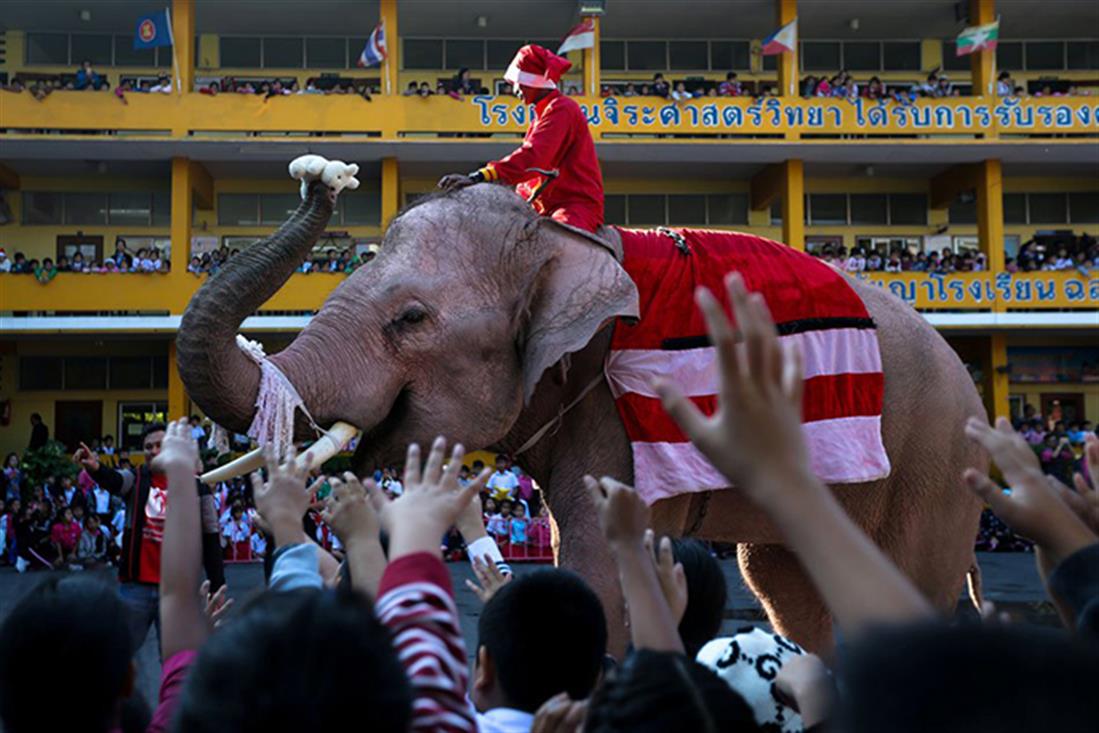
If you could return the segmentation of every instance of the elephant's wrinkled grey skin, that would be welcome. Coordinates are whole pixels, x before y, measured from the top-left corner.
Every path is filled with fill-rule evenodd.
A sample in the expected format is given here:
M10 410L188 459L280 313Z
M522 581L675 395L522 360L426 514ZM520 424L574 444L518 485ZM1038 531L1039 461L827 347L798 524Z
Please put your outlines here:
M271 357L298 389L313 417L323 426L342 419L365 430L354 463L362 472L381 462L400 462L409 441L427 442L440 433L467 446L514 451L576 397L603 369L613 316L636 313L636 291L622 269L605 250L535 214L516 194L500 186L481 184L417 204L391 222L378 257L352 274L333 291L318 314L286 349ZM832 487L851 515L940 608L952 608L973 558L972 545L981 506L959 483L965 466L987 467L987 459L960 434L964 418L984 411L966 370L943 339L911 308L880 289L855 282L853 286L878 324L885 378L884 442L893 465L892 477L878 483ZM249 427L259 382L259 370L232 342L240 322L274 293L311 249L332 211L324 185L313 183L302 206L276 234L235 257L197 292L184 316L178 339L180 372L194 401L213 419L236 432ZM587 395L521 459L524 466L544 489L558 530L560 563L582 572L605 601L615 650L624 649L623 610L615 572L581 481L584 472L633 481L631 450L605 382ZM769 522L734 489L658 502L653 511L655 529L675 535L693 530L706 539L738 543L740 566L776 629L813 649L823 649L831 639L830 619L816 592Z

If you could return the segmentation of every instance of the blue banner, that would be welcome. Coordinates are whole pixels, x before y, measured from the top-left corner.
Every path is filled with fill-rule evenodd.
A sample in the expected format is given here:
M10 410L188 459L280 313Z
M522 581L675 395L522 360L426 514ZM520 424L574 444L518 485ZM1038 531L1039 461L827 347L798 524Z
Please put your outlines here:
M142 50L154 48L160 46L172 46L173 42L170 16L168 8L142 17L137 21L133 46L134 50Z

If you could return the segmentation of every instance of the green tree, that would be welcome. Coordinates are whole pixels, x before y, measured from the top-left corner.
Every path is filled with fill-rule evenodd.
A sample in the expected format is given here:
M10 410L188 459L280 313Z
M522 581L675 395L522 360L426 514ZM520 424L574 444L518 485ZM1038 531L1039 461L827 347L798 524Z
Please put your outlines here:
M60 478L64 476L75 477L79 470L78 466L72 462L72 458L64 444L56 440L49 440L45 445L39 448L27 451L23 454L21 467L25 475L23 490L26 496L30 494L34 487L41 486L51 477Z

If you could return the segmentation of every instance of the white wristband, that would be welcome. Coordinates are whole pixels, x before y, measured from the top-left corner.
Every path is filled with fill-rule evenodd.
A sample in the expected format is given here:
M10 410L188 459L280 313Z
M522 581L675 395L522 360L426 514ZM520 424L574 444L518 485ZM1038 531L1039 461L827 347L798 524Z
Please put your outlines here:
M511 574L511 568L504 559L494 539L490 536L486 535L476 540L471 543L467 544L467 552L471 565L475 558L484 558L486 555L492 563L493 562L500 571L505 574Z

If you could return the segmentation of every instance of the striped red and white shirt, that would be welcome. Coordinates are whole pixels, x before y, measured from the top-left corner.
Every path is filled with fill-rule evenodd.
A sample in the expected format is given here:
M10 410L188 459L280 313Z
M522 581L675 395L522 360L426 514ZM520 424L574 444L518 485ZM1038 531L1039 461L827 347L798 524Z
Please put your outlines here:
M875 326L864 304L841 273L818 260L782 244L753 235L688 229L634 230L620 229L624 253L623 266L638 286L640 317L636 323L621 321L616 325L605 372L632 447L636 489L647 503L684 493L726 488L728 482L689 441L665 410L649 384L657 376L673 382L708 415L717 408L718 378L715 351L708 338L704 318L694 302L695 288L707 286L729 311L723 279L732 270L741 273L748 290L763 294L783 341L799 341L806 365L802 425L815 475L829 483L858 483L888 477L891 468L881 438L884 379Z
M477 725L467 699L467 660L449 574L440 557L429 553L419 553L401 557L389 563L381 579L375 610L381 622L387 626L393 635L395 649L413 688L413 718L410 730L476 733Z

